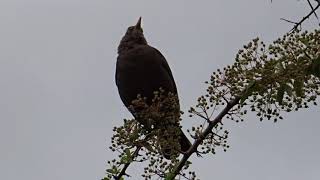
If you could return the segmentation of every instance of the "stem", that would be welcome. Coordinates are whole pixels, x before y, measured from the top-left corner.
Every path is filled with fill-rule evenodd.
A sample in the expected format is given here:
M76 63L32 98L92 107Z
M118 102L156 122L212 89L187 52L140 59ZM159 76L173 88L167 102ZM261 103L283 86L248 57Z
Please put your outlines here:
M129 166L135 157L137 157L139 152L141 148L142 147L138 146L137 147L135 151L132 156L132 161L129 162L125 164L121 171L118 175L113 178L116 180L120 180L123 175L129 176L130 175L126 174L126 171Z
M222 119L233 107L239 103L240 97L236 97L235 99L231 100L223 110L219 113L215 119L209 122L209 124L202 134L201 132L199 137L195 141L191 147L183 156L176 167L172 172L173 176L171 176L169 180L174 180L174 179L179 173L191 155L195 152L197 152L197 148L203 141L206 137L218 123L222 121Z

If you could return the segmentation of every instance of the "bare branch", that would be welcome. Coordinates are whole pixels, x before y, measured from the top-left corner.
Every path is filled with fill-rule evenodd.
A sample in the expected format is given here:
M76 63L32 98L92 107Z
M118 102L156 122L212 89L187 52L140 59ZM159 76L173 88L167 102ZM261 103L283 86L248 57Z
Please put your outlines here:
M313 10L314 12L315 17L319 20L319 19L315 11L313 6L310 1L311 0L307 0L308 3L311 8L312 12Z
M298 23L299 22L295 22L287 19L281 18L279 19L287 22L290 23L297 25Z
M318 20L318 17L316 13L316 11L320 6L320 1L318 0L315 1L318 2L317 6L314 8L310 2L309 0L308 1L310 8L311 6L311 11L304 17L298 22L291 21L283 18L280 19L283 20L287 22L295 24L293 28L289 31L292 32L296 30L298 30L298 28L302 26L302 23L308 19L313 13Z

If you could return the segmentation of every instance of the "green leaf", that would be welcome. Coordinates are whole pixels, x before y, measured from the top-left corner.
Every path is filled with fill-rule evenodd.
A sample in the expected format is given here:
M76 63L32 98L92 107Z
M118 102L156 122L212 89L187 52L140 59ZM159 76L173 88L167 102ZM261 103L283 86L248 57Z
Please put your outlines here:
M309 40L306 38L301 38L299 39L301 43L302 42L305 46L309 46Z
M126 148L125 151L126 156L129 158L131 157L131 153L129 148Z
M106 170L108 173L115 174L117 173L117 170L113 168L112 169L108 169Z
M121 157L120 162L124 164L132 162L132 155L129 148L126 148L124 152L126 153Z
M304 95L303 86L304 85L302 80L298 79L297 78L294 82L293 87L294 85L294 90L296 94L296 96L301 97L305 96Z
M254 79L253 81L251 81L246 89L246 91L242 95L240 99L240 104L243 104L248 97L252 94L253 91L254 93L256 82Z
M120 163L125 164L129 163L130 161L130 159L125 155L121 157L120 162Z
M114 170L113 172L113 169L106 169L107 172L113 174Z
M283 101L284 95L286 93L289 95L287 96L292 96L292 87L286 84L281 84L277 90L277 94L276 99L278 103L279 101L280 106L281 105Z
M278 60L277 65L276 63L274 70L275 68L276 72L282 72L284 69L282 62L284 58L282 58Z
M153 152L154 152L154 149L152 147L149 143L141 143L143 144L143 148L144 146L148 151Z
M191 165L193 163L190 161L186 161L186 165Z
M292 96L292 87L286 84L283 84L285 91L288 95L288 96Z
M111 174L118 174L120 172L116 166L112 166L112 168L110 169L106 169L107 172Z
M311 70L311 74L312 74L317 77L320 78L320 55L318 58L314 59L311 65L311 69L309 70Z
M277 90L277 95L276 99L279 104L282 104L283 99L285 91L285 88L283 84L281 84L279 88Z
M138 139L139 137L139 132L140 131L136 130L132 132L129 137L130 141L132 141L132 142Z
M166 174L165 175L165 180L170 180L174 178L174 174L172 173L168 173Z

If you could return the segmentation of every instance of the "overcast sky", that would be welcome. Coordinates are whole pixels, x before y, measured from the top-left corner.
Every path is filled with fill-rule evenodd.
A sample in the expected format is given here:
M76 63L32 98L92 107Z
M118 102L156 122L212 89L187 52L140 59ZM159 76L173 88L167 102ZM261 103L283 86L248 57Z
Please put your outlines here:
M0 172L0 180L99 180L104 176L107 163L114 155L108 149L113 126L122 125L122 118L132 118L119 98L114 79L117 46L127 27L136 23L139 16L143 17L143 28L148 42L160 50L167 59L175 78L179 93L182 110L186 111L205 90L204 83L216 69L233 63L236 51L250 40L258 36L268 43L290 30L292 25L280 20L281 17L297 20L310 10L305 1L281 0L245 0L230 1L216 0L191 1L179 0L163 0L159 1L141 0L8 0L0 0ZM275 124L271 122L261 122L253 115L249 116L243 124L228 123L231 149L225 153L220 151L214 156L209 155L202 158L192 158L194 163L193 168L201 179L237 180L318 180L320 176L319 107L313 107L307 110L284 115L285 119ZM199 122L185 117L182 123L184 130ZM137 173L142 167L130 167L128 172L136 179L141 179ZM316 19L312 18L303 26L308 29L313 29Z

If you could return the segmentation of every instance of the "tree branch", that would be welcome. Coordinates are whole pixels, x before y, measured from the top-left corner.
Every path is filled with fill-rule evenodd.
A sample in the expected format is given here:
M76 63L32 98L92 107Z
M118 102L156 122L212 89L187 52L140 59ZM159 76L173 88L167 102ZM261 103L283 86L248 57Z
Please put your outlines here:
M228 114L228 113L233 107L239 103L240 97L236 97L236 98L230 101L229 102L226 106L217 116L214 120L210 121L209 120L209 124L205 130L199 135L198 139L196 139L190 149L185 153L172 173L173 176L168 179L168 180L172 180L177 176L184 166L189 158L193 153L197 152L197 148L203 141L206 137L207 135L211 133L213 128L219 123L221 122L223 117ZM129 161L131 162L126 163L119 174L113 178L116 180L121 180L122 176L127 175L125 176L129 176L126 172L127 169L133 161ZM137 157L141 147L138 147L132 155L132 160L136 157Z
M205 132L201 133L199 137L195 141L191 147L183 156L176 167L171 174L173 175L167 180L174 180L175 176L179 174L183 167L186 163L190 156L195 152L197 152L197 147L201 144L208 134L212 132L212 130L218 123L222 121L222 119L233 107L239 103L240 97L236 97L236 98L230 101L227 105L217 116L214 120L210 121L209 125L208 126L204 131Z
M298 22L291 21L283 18L280 19L290 23L295 24L293 28L289 31L292 32L298 29L298 27L301 27L302 23L307 19L313 14L317 17L315 18L318 18L316 12L316 11L320 6L320 1L316 0L316 2L318 2L317 6L314 8L311 4L309 0L308 1L308 2L311 8L311 11L304 17Z
M314 85L319 85L319 64L320 60L318 55L319 49L320 31L316 29L314 33L304 33L294 32L294 34L287 33L282 39L270 45L268 50L271 52L265 54L265 44L257 38L253 40L238 53L236 59L236 65L227 67L224 74L220 74L217 78L222 76L226 77L226 81L233 89L230 88L229 96L233 97L213 120L207 120L208 126L201 130L195 139L192 145L187 152L184 152L180 160L178 159L167 166L167 161L154 165L156 169L158 164L168 167L165 169L161 169L164 174L155 174L167 180L173 180L177 176L182 175L181 173L188 164L188 160L193 153L198 153L197 148L204 143L206 145L205 139L219 123L222 123L222 119L227 115L233 112L233 110L238 110L241 116L246 111L240 112L241 106L234 109L235 106L243 103L245 99L252 95L251 102L259 102L254 106L250 106L251 110L256 112L260 120L273 118L276 123L277 118L282 119L279 115L280 111L289 112L303 108L308 108L307 104L311 102L315 103L316 98L320 92L319 87ZM130 176L125 172L132 162L138 162L136 158L139 154L139 150L144 146L136 146L135 152L128 156L126 163L120 160L115 170L109 173L107 179L113 178L117 180L123 179L123 175ZM222 86L215 78L211 78L212 84L210 87L214 89ZM256 64L256 67L249 70L246 68L253 60ZM207 105L206 99L199 101L197 107L202 104ZM189 112L198 115L191 107ZM251 53L256 49L261 50L256 54ZM301 42L302 37L308 42ZM308 44L307 47L301 45L301 43ZM295 57L304 57L299 60ZM120 172L119 165L123 166ZM320 8L320 4L314 10ZM201 117L207 119L206 115ZM273 56L278 57L273 60ZM222 95L218 91L217 95ZM135 147L130 146L130 150ZM260 44L263 48L259 48ZM216 97L223 98L218 96L213 96Z
M317 13L313 10L315 9L314 8L310 1L311 0L307 0L308 3L312 11L314 11L314 13L315 17L318 19ZM317 2L319 3L318 0Z
M124 166L121 171L118 175L113 178L116 180L121 180L121 177L125 175L128 176L130 175L126 174L126 171L129 166L135 157L137 157L139 152L141 148L141 146L137 146L137 147L132 156L132 161L130 161L124 165Z

